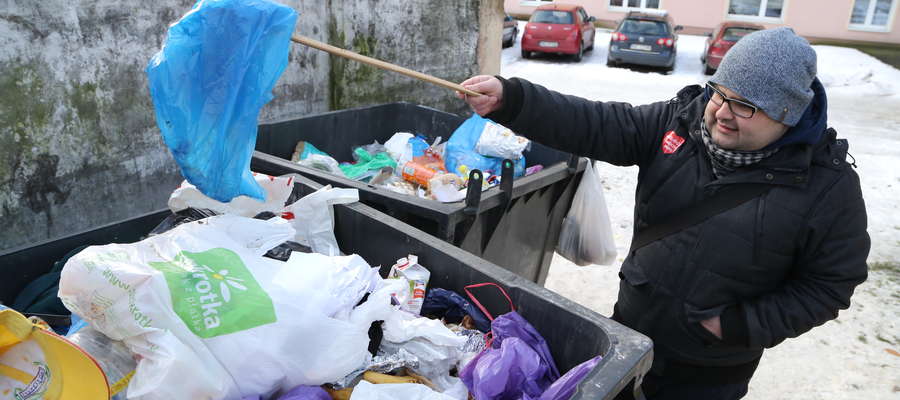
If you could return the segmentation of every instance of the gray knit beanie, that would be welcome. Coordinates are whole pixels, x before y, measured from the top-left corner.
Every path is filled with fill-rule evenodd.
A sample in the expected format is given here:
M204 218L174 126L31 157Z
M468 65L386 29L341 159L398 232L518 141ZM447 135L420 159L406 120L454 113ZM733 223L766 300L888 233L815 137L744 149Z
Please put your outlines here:
M794 33L792 29L785 27L754 32L744 37L729 50L710 81L718 85L725 86L759 107L771 118L790 126L796 125L813 97L811 85L817 73L817 58L815 52L807 41Z

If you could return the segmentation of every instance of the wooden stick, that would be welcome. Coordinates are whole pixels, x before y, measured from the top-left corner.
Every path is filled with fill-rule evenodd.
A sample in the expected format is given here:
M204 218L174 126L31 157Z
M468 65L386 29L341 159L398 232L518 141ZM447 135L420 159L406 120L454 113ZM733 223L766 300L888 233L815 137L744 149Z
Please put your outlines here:
M397 72L410 77L418 79L473 96L480 96L480 93L470 90L458 84L432 76L369 57L347 50L340 48L303 36L297 35L291 37L292 41L338 56L354 60L387 70Z

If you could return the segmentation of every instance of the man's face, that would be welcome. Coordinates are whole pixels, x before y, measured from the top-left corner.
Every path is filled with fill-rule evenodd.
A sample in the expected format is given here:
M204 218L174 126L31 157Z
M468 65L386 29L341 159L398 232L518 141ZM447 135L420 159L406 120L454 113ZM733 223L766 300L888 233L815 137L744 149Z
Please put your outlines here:
M762 109L758 109L751 118L744 118L735 114L726 101L722 101L714 91L712 100L708 101L705 110L705 121L713 141L722 148L728 150L751 151L760 150L782 137L787 130L788 126L772 119L764 113ZM746 99L726 87L719 85L715 87L729 98L742 100L749 103ZM722 105L716 105L719 101Z

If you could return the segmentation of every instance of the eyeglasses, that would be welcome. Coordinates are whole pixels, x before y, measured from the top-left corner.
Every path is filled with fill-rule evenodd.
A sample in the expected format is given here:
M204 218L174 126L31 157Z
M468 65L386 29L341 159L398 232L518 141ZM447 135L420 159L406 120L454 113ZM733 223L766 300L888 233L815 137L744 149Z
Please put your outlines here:
M716 105L720 106L727 102L730 111L737 116L748 119L753 117L757 111L758 107L748 102L741 100L727 97L726 95L712 84L708 82L706 85L707 94L712 102Z

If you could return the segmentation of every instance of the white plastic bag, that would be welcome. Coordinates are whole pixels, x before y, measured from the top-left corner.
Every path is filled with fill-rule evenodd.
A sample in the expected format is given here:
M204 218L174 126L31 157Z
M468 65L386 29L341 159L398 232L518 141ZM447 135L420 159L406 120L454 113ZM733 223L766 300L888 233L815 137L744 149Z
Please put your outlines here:
M385 142L384 146L392 159L397 162L398 166L401 166L412 160L413 156L413 150L408 141L414 137L413 133L403 132L397 132ZM402 168L397 167L394 171L398 171Z
M232 399L261 394L265 396L300 385L318 385L338 380L368 362L368 331L373 321L387 319L396 308L390 304L390 293L397 288L382 284L376 273L360 256L332 257L319 254L294 253L286 263L261 256L270 248L295 236L290 223L277 217L267 221L228 215L220 215L178 226L172 230L137 243L91 246L70 259L62 271L59 294L65 305L111 339L120 340L141 357L127 393L130 399ZM381 284L363 305L353 308L365 292Z
M276 177L254 173L255 181L266 191L266 198L264 202L245 196L238 196L227 203L223 203L208 197L195 187L185 180L170 196L168 204L171 211L176 212L188 208L210 209L220 214L228 214L252 217L262 212L268 211L275 213L281 212L293 189L293 180L290 176Z
M434 391L424 385L408 383L400 384L375 384L365 381L360 381L351 394L350 400L456 400L455 398Z
M526 138L518 136L509 129L499 124L488 121L485 125L481 134L475 147L475 151L480 154L487 156L517 160L522 157L522 153L530 146L530 141Z
M590 160L575 194L569 212L563 222L557 247L557 252L566 259L580 266L593 264L608 265L612 264L616 257L616 249L609 215L600 178L596 171L595 161Z
M415 356L419 362L419 366L411 369L417 373L429 379L440 392L445 392L459 386L459 378L451 376L449 372L458 362L461 354L459 350L465 344L467 339L454 333L439 321L417 316L405 311L397 310L384 320L383 329L384 334L380 349L383 354L393 354L402 349ZM461 400L466 400L464 395Z
M318 253L333 256L339 255L340 251L333 230L333 212L332 205L357 202L359 198L357 189L334 189L328 185L284 208L293 214L292 224L296 231L295 241L308 247Z

